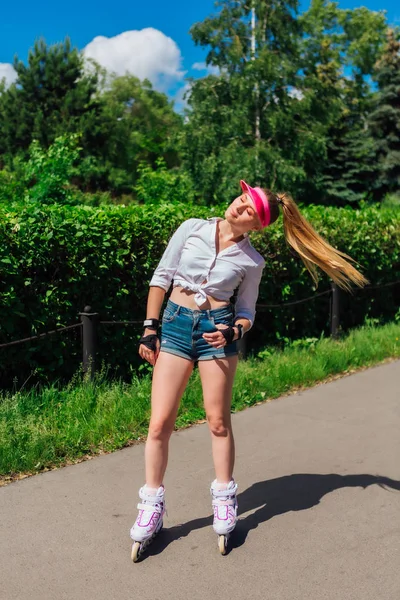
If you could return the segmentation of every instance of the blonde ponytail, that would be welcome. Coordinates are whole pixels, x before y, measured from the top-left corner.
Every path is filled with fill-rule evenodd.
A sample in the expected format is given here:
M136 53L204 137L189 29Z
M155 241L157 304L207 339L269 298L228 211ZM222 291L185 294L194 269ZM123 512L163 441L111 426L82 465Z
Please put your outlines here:
M316 285L318 285L318 276L316 266L320 267L339 287L351 291L351 283L361 288L369 282L349 261L355 262L351 257L333 247L321 237L301 214L293 199L287 194L281 195L275 195L276 202L282 207L285 236L289 244L300 256L311 275Z

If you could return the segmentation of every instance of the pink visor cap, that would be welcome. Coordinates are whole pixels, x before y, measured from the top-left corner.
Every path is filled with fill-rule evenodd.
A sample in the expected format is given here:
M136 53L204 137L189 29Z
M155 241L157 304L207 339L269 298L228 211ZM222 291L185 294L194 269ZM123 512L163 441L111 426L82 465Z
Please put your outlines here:
M263 227L268 227L271 218L269 205L267 197L265 193L261 188L257 187L253 188L246 183L245 181L241 180L240 183L243 192L248 193L252 200Z

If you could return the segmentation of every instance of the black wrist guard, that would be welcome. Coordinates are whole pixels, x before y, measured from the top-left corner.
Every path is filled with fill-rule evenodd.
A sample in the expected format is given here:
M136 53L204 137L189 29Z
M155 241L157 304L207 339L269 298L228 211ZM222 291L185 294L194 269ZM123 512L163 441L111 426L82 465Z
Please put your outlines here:
M152 318L144 320L143 325L146 328L151 329L157 331L159 327L159 320L157 319Z
M238 340L242 339L244 334L243 329L243 325L241 324L235 324L235 328L236 326L238 330Z
M235 335L235 331L233 327L231 326L226 327L228 328L220 329L220 331L225 339L227 344L228 345L232 343Z
M146 336L142 336L139 341L139 345L143 344L145 346L153 352L157 350L157 344L158 336L155 334L151 334Z

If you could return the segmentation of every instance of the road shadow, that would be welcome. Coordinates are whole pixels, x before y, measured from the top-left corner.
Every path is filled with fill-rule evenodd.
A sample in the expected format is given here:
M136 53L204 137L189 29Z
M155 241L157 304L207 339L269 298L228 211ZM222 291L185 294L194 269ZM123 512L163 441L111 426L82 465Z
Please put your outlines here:
M365 489L372 485L376 485L388 491L400 491L400 482L384 476L365 474L342 475L336 474L293 474L273 479L257 482L238 495L239 512L239 521L230 542L230 548L237 548L244 544L249 532L270 519L288 512L306 510L316 506L327 493L343 488L361 487ZM163 529L149 548L147 554L154 555L161 553L170 544L188 535L193 531L212 525L212 516L208 515L173 527ZM244 514L250 511L254 511L250 515L240 518Z

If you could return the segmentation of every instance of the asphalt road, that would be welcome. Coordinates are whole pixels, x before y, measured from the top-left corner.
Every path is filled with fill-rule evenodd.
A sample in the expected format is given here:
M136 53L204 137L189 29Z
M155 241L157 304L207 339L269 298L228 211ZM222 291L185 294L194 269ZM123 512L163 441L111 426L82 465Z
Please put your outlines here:
M239 485L239 521L230 553L223 558L218 552L216 535L212 532L209 487L213 474L208 429L204 423L172 435L170 461L165 483L168 514L164 529L141 563L131 563L129 530L137 514L137 490L143 482L143 445L135 446L76 465L38 475L0 488L0 600L190 600L276 599L281 600L400 600L400 365L397 361L246 410L233 417L238 457L234 474Z

